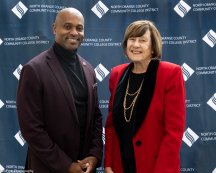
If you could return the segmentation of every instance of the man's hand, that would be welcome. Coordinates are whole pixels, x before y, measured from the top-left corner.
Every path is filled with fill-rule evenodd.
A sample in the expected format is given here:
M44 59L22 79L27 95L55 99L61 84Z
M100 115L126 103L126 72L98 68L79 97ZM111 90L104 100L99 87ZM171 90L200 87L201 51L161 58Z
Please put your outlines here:
M77 162L74 162L70 165L69 170L69 172L67 173L85 173L83 170L87 168L87 166L88 165Z
M90 173L95 169L98 162L97 158L92 156L88 156L90 157L87 157L82 160L78 161L78 163L80 163L82 165L86 166L87 170L86 168L85 173Z

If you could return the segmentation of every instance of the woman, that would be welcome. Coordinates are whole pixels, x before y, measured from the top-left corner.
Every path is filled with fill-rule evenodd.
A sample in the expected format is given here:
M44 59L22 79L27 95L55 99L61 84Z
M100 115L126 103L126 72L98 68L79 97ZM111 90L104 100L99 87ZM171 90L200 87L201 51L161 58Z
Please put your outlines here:
M162 50L162 43L160 33L151 21L143 20L132 22L126 29L123 41L123 48L126 55L131 62L130 64L123 64L113 68L110 77L109 86L111 94L109 105L109 109L105 127L106 140L105 151L105 173L180 173L180 149L185 123L185 90L182 72L180 66L172 63L160 61Z

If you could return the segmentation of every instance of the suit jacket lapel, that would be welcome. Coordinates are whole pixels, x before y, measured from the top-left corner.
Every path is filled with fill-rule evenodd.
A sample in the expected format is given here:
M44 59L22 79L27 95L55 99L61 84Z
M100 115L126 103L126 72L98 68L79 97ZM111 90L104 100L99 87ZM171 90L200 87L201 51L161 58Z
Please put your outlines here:
M79 123L76 109L74 101L74 98L71 89L70 85L64 72L53 50L51 47L48 51L47 61L48 65L51 69L58 83L63 91L64 95L73 114L74 115L77 122L78 123Z
M148 111L149 107L151 103L155 88L157 73L159 62L161 61L153 59L149 64L148 68L146 72L142 88L139 96L137 101L136 112L136 116L134 128L134 135L140 127L144 120Z

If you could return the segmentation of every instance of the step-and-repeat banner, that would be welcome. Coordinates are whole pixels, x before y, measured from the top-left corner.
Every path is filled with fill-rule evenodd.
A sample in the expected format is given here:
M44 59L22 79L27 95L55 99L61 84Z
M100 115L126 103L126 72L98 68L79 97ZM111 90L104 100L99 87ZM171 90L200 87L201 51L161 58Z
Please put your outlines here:
M66 7L74 7L80 10L84 14L85 20L85 39L78 52L90 62L95 69L98 81L99 93L99 102L101 110L103 114L103 124L105 123L109 99L108 83L109 75L111 68L121 63L127 62L122 50L121 44L125 28L130 23L135 20L144 19L152 20L160 30L163 42L163 54L162 59L179 64L182 68L186 85L187 95L186 99L187 115L187 120L181 151L181 173L216 173L216 59L216 0L103 0L37 0L33 1L25 0L1 0L0 4L0 173L7 172L23 172L24 165L26 154L27 145L20 132L17 119L16 104L16 90L22 68L24 64L34 56L50 47L53 43L52 24L58 11ZM97 172L103 173L102 165Z

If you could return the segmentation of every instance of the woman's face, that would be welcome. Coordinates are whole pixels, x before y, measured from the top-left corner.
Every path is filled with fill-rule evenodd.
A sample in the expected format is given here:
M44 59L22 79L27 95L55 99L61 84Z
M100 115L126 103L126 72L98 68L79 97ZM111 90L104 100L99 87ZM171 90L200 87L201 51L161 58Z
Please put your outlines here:
M148 29L145 34L143 36L139 37L130 37L127 41L127 43L126 52L129 59L130 60L133 62L144 62L152 57L152 46L150 32Z

